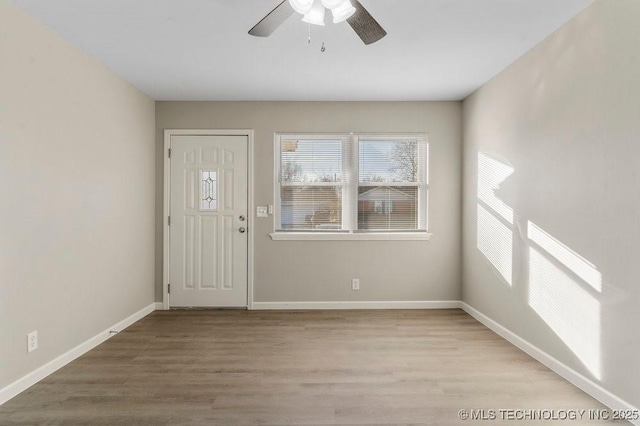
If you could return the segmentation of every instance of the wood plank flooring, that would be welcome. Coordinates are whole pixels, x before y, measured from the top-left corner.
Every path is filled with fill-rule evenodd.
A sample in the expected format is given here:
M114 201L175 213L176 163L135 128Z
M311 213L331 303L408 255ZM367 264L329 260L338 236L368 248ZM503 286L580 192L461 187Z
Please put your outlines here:
M502 421L499 415L495 421L459 420L459 409L603 409L602 405L477 322L461 310L403 311L307 311L303 312L201 311L156 311L0 407L0 425L365 425L564 424L603 424L584 421Z

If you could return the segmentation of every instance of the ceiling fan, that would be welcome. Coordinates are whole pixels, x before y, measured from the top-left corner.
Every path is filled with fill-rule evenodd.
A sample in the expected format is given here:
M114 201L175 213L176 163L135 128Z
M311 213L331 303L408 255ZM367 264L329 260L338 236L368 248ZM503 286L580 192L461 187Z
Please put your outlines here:
M316 25L324 25L324 18L326 9L331 10L335 24L346 20L356 33L366 45L374 43L384 37L387 33L362 5L358 0L344 0L284 0L269 13L249 31L250 35L261 37L268 37L296 11L304 16L301 21Z

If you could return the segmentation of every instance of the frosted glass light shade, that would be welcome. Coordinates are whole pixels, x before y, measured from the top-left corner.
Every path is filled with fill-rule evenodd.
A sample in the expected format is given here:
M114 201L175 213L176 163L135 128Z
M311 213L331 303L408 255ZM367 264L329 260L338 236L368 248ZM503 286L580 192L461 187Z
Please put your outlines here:
M310 11L305 14L302 20L304 22L315 25L324 26L325 14L325 8L320 0L315 0Z
M292 8L297 12L304 15L310 11L313 5L314 1L315 0L289 0L289 2Z
M348 0L322 0L322 4L323 4L325 8L332 10L340 6Z
M333 23L339 23L344 21L352 16L356 11L349 0L344 0L341 4L336 7L332 9L333 19Z

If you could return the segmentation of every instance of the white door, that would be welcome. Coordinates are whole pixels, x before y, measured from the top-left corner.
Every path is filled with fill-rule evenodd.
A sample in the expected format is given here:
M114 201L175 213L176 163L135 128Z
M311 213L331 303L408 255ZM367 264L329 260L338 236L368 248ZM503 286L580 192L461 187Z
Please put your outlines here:
M173 135L171 139L170 175L169 302L171 307L246 307L247 303L248 195L247 162L248 136Z

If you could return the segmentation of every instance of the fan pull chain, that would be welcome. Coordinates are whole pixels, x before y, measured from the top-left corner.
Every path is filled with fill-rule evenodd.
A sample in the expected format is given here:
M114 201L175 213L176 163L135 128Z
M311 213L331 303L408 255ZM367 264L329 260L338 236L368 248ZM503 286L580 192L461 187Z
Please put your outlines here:
M312 24L308 23L308 44L311 44L311 25ZM323 54L326 50L325 43L323 40L320 50Z

